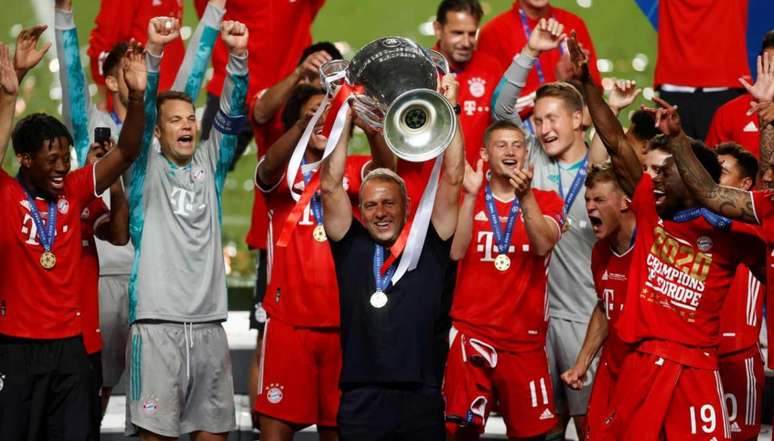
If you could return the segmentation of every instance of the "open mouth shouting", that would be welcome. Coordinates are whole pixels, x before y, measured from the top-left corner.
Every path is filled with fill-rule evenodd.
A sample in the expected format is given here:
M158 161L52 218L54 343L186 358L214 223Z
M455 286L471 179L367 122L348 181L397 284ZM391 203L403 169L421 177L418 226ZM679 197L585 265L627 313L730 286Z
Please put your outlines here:
M664 204L666 198L665 193L662 189L655 188L653 191L656 206L660 206Z
M594 233L597 233L601 231L604 225L602 219L598 216L590 214L588 215L591 226Z

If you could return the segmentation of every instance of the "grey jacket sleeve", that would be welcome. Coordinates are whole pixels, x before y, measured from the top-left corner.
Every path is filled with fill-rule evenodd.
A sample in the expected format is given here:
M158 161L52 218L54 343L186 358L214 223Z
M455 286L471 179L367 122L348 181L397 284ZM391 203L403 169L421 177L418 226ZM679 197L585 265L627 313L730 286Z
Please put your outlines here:
M522 125L522 121L515 107L516 102L520 94L526 83L526 80L536 60L537 59L528 55L522 50L513 60L511 64L504 74L500 84L500 91L494 106L494 119L510 121L520 126Z

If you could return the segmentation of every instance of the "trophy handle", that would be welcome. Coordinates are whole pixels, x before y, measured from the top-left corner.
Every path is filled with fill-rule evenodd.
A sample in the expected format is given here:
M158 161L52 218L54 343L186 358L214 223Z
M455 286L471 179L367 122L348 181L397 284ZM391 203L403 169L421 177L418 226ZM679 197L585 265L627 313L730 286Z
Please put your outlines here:
M346 72L350 62L342 59L327 61L319 68L320 77L323 87L331 98L335 95L339 88L346 80Z
M429 48L425 48L426 54L431 61L442 74L445 75L449 73L450 69L448 61L444 55L438 51Z

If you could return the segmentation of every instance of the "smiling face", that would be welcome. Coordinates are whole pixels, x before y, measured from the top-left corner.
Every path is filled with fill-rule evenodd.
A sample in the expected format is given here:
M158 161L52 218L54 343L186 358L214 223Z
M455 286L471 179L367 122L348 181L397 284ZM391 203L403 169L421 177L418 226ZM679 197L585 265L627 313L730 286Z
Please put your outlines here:
M307 147L316 151L320 152L324 151L328 138L322 134L327 114L327 109L320 117L308 142ZM302 116L310 112L314 112L317 110L324 98L324 94L317 94L310 97L301 108L299 114Z
M154 135L160 140L161 150L165 157L179 165L186 164L191 160L196 148L195 142L197 131L194 108L191 103L181 99L167 99L160 106Z
M58 197L63 191L65 177L70 170L70 144L66 138L61 137L50 140L44 140L42 147L33 154L24 153L17 156L26 175L34 190L51 199Z
M448 11L446 14L446 20L443 24L436 21L434 24L435 35L438 40L439 47L441 52L454 63L464 64L470 61L476 46L478 30L478 22L473 15L466 11Z
M372 238L377 242L388 247L392 245L398 237L406 221L407 215L407 208L398 183L388 179L375 178L365 182L361 190L361 199L360 208L362 221Z
M524 135L520 130L505 128L493 130L489 136L488 143L482 149L481 156L488 164L494 178L508 179L510 175L509 171L521 168L525 162L527 155L527 148Z
M593 231L598 240L605 239L619 230L622 214L628 208L629 204L624 193L620 189L616 183L611 181L599 181L594 183L586 189L585 193L586 207L587 211Z
M557 158L572 147L576 139L576 133L581 129L583 118L583 111L574 111L566 104L562 98L551 96L547 96L538 99L535 103L534 112L534 118L535 132L547 155L552 158Z

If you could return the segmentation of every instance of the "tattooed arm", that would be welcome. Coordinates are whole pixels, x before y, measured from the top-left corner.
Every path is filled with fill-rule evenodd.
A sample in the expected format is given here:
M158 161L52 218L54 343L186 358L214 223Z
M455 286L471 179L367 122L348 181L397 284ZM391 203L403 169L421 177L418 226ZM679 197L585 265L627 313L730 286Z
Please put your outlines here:
M686 134L682 133L672 138L669 145L675 161L684 183L702 205L719 214L726 217L750 223L758 223L753 207L753 198L750 192L717 184L696 157L691 146L691 140Z
M771 166L772 155L774 154L774 124L774 103L762 103L758 104L759 126L761 128L760 145L759 173L758 178L761 182L763 177Z

